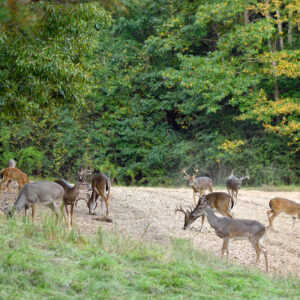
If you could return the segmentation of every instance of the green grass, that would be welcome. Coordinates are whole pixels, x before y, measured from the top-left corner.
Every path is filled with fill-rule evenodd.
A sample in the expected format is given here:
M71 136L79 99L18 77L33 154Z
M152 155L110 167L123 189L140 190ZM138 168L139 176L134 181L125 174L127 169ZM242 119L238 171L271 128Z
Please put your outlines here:
M300 280L296 278L274 278L256 270L233 266L228 266L217 259L205 253L197 251L185 240L175 240L168 246L144 244L138 241L128 240L113 234L106 233L99 227L98 234L90 238L81 235L77 228L70 232L64 227L54 224L51 219L46 220L41 223L33 223L29 220L0 218L0 299L288 299L300 299Z

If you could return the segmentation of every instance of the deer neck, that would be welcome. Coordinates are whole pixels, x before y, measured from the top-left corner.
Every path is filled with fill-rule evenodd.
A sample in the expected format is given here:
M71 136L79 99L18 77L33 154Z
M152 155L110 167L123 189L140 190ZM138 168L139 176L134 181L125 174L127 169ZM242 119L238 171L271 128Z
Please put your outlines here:
M209 223L212 228L216 228L218 222L220 218L215 215L213 211L208 204L204 209L205 213L205 214L207 217L207 219Z

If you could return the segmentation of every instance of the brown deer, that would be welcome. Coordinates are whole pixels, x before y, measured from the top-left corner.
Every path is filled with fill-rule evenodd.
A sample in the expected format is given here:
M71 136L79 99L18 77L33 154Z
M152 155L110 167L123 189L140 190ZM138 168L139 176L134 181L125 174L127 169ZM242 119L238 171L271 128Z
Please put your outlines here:
M212 210L213 209L214 209L220 212L223 216L228 216L226 217L232 218L232 215L230 213L234 205L234 202L231 196L224 192L212 192L214 193L207 194L206 197L206 201ZM195 220L199 218L199 214L196 214L197 208L197 204L196 207L193 209L189 211L185 211L180 207L181 208L176 208L175 212L179 211L180 212L184 213L185 217L184 226L183 228L184 230L191 226L191 225ZM200 231L202 230L203 224L205 219L205 215L202 215L202 221Z
M89 209L89 214L94 214L94 210L96 209L97 205L97 200L100 195L101 197L101 201L104 201L106 206L106 217L107 217L109 213L109 208L108 210L109 204L111 182L109 178L104 174L100 174L92 178L92 193L88 200L83 198L79 198L76 202L76 205L79 200L85 200Z
M18 182L19 186L19 190L21 190L22 186L25 184L29 183L29 180L27 174L26 174L17 168L7 168L2 170L0 175L2 180L2 182L0 182L0 196L2 187L3 184L7 183L6 186L10 195L11 195L9 187L11 180L14 180Z
M187 180L188 180L189 184L189 186L191 186L193 190L193 197L195 204L197 203L196 200L196 193L198 193L201 195L200 196L205 193L205 190L209 189L210 192L213 192L213 187L211 178L207 177L195 177L195 173L191 176L187 173L185 169L184 168L183 172L186 176L183 177ZM196 174L198 171L198 170L196 167L195 170Z
M277 197L275 198L274 198L269 201L269 205L271 209L267 211L267 214L269 222L269 227L274 230L273 227L273 221L277 215L278 216L281 212L283 212L292 216L293 221L292 226L292 230L294 234L294 229L296 218L300 219L300 204L282 197Z
M58 179L60 180L55 180L55 182L63 187L65 192L64 195L63 200L63 204L62 204L65 208L67 214L68 220L68 225L72 226L73 224L72 220L73 218L73 214L74 206L81 190L86 189L86 184L81 182L77 182L74 186L72 186L64 180L62 179ZM70 211L69 213L68 205L69 206L71 206Z
M233 170L231 174L227 179L226 181L226 185L228 193L229 194L234 198L237 203L237 196L240 188L244 179L249 179L248 170L246 176L242 176L241 178L237 178L237 177L233 175Z

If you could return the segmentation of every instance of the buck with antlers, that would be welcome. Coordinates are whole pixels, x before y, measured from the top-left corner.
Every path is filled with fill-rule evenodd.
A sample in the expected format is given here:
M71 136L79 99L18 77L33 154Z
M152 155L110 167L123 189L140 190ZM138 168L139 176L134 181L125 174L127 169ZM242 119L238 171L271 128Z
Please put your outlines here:
M11 195L9 187L11 180L14 180L18 182L19 186L19 190L21 190L22 186L25 184L29 183L29 180L27 174L26 174L17 168L7 168L2 170L0 175L2 180L2 182L0 182L0 195L1 193L2 185L6 183L7 183L6 186L8 189L9 194Z
M74 186L72 186L64 180L62 179L58 179L60 180L55 180L55 182L63 187L65 192L64 195L63 200L63 204L65 208L67 215L68 219L67 223L71 226L73 225L72 218L73 220L73 214L74 206L81 190L86 189L86 184L81 182L77 182ZM69 213L68 205L69 206L71 206L70 211Z
M275 198L274 198L269 201L269 205L271 209L267 211L267 214L269 222L269 226L272 230L273 228L273 220L274 220L276 216L283 212L292 216L293 221L292 226L292 230L294 234L294 229L296 218L300 219L300 204L282 197L277 197Z
M230 213L234 205L234 202L231 196L226 193L222 192L214 192L206 195L206 200L211 209L214 209L220 212L223 216L228 216L226 217L232 218L232 215ZM191 226L192 223L199 218L199 215L195 212L197 212L197 206L193 209L185 211L184 211L181 206L180 208L176 208L175 212L180 212L184 213L185 217L183 230L184 229L186 229ZM200 231L202 230L203 224L205 219L205 215L202 215L202 221Z
M227 190L230 195L237 201L237 197L240 187L241 189L242 182L244 179L248 179L250 178L248 172L248 170L246 176L242 176L241 178L237 178L237 177L233 175L233 169L231 175L227 178L226 183Z
M213 187L211 178L207 177L195 177L195 173L191 176L187 173L185 169L184 168L183 172L186 176L183 177L187 180L188 180L189 184L189 186L191 186L193 190L193 197L195 204L197 203L196 198L196 193L198 193L201 195L200 196L205 193L205 190L209 189L210 192L213 192ZM198 171L198 170L196 167L195 170L196 174Z
M111 182L109 178L104 174L100 174L92 178L92 193L89 198L88 200L84 198L81 198L76 201L76 205L79 200L85 200L89 209L89 214L93 214L97 206L97 201L99 196L101 197L100 200L105 202L106 210L106 217L108 216L109 212L109 204L110 194Z
M209 204L206 200L206 195L201 196L195 209L193 213L196 216L201 216L206 215L209 223L211 227L215 230L217 236L223 239L223 244L221 252L221 258L223 258L225 252L227 252L227 263L229 259L229 243L230 239L248 239L255 250L257 258L256 263L258 262L261 252L262 251L264 255L265 259L266 270L268 271L268 266L267 251L262 245L266 232L265 226L259 222L255 220L235 219L224 217L220 218L215 215Z

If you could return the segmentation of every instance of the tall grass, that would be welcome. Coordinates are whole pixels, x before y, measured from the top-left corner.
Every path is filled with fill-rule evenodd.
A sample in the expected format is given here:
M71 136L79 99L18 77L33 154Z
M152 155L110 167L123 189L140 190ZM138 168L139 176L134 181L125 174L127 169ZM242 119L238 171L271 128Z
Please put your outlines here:
M296 278L274 278L255 270L232 266L228 266L206 253L195 251L187 240L173 240L169 246L153 245L147 244L134 240L128 240L115 234L108 234L99 227L98 233L93 238L83 236L77 228L69 232L63 225L56 225L51 218L45 218L41 223L33 223L29 220L0 218L0 299L149 299L284 299L300 299L300 293L299 286L300 280Z

